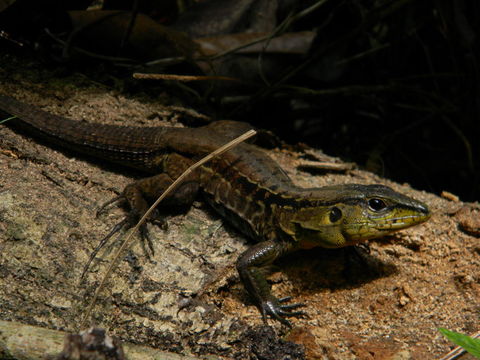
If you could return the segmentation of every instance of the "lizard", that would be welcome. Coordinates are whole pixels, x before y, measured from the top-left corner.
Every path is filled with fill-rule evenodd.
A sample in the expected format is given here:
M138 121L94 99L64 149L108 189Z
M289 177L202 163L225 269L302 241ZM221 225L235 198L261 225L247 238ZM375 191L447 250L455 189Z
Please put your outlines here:
M381 184L343 184L312 188L303 188L296 185L279 165L269 157L265 150L251 143L241 143L220 156L209 161L194 172L168 197L163 205L189 206L200 191L207 203L240 232L256 242L238 257L236 265L241 281L259 309L265 322L270 317L290 327L289 317L304 315L303 311L297 310L305 304L290 302L291 297L278 298L273 295L265 274L275 260L297 250L317 247L340 248L356 245L427 221L432 214L427 205ZM246 123L226 120L213 122L198 128L119 126L80 122L52 114L8 96L0 95L0 110L17 117L8 122L10 126L71 150L152 174L126 186L119 197L128 203L130 209L121 225L130 226L147 211L149 202L157 197L191 164L252 127Z

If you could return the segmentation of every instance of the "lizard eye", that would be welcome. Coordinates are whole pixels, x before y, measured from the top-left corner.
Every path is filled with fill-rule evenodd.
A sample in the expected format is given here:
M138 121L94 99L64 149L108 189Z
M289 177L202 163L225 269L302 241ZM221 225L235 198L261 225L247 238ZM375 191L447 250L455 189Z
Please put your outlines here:
M342 211L338 208L337 207L333 207L330 212L329 218L331 223L333 223L341 219L342 215Z
M376 212L384 209L387 207L386 203L382 200L378 198L373 198L368 201L368 205L370 209Z

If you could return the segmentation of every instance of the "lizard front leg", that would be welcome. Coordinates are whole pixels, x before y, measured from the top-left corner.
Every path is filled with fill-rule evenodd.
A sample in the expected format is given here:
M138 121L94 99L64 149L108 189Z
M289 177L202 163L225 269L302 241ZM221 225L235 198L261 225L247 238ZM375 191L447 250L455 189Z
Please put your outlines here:
M150 204L160 196L193 162L193 161L179 154L174 153L161 156L156 160L160 174L139 180L126 186L124 190L118 199L123 199L129 204L130 211L126 218L119 225L131 227L145 214L148 209ZM196 173L192 173L173 191L169 194L159 206L164 208L167 207L173 207L178 208L190 206L198 193L199 185L198 177ZM147 220L154 221L158 215L155 213Z
M292 245L286 242L280 242L271 240L269 241L261 242L251 247L242 254L237 261L237 269L241 279L247 290L254 299L262 314L265 323L267 315L269 315L287 326L291 326L290 322L285 317L304 315L303 311L291 311L304 305L299 303L293 304L283 304L291 299L288 297L278 299L273 294L272 296L270 286L266 279L265 274L269 269L274 260L275 260L292 249Z

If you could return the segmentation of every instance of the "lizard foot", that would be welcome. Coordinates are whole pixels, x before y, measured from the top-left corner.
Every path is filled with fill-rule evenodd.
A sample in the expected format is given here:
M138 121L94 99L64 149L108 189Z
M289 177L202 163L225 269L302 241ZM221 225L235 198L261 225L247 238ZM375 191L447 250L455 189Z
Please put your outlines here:
M98 253L107 243L109 239L124 228L129 229L135 226L141 217L138 211L132 209L123 220L116 224L104 238L102 238L98 245L92 252L81 274L80 280L82 282L92 262ZM152 240L146 222L139 227L140 235L144 251L148 259L151 259L150 252L153 257L155 253ZM165 231L169 227L164 217L160 216L156 208L147 220L147 221L155 224ZM121 195L114 198L103 204L97 212L96 217L98 217L104 210L107 206L117 201L125 200L124 196ZM147 244L149 250L148 252L145 244Z
M267 323L266 319L268 315L285 325L291 328L291 323L285 317L297 317L306 315L305 311L291 311L305 306L306 305L302 303L284 304L292 299L292 296L285 297L278 299L272 296L272 298L266 301L263 301L260 306L264 322Z

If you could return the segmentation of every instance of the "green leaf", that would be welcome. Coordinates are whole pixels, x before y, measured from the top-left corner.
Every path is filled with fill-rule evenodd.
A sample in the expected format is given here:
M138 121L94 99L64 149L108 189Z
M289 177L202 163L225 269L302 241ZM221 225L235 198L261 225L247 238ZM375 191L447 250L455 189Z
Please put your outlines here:
M476 338L473 338L463 334L448 330L443 328L437 329L447 338L454 343L459 346L472 355L480 360L480 339Z

